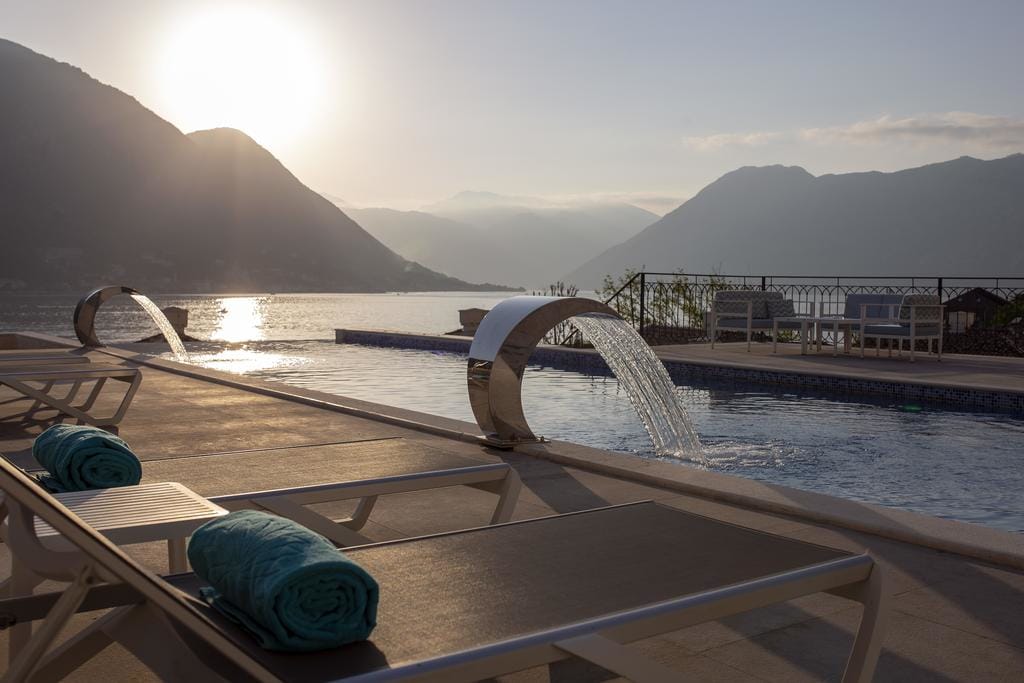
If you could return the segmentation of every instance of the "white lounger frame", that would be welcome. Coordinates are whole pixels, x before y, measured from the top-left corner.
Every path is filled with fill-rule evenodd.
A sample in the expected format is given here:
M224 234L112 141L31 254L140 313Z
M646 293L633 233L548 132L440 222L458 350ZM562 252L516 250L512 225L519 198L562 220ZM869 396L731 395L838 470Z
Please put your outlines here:
M6 479L18 479L17 503L9 499L11 537L23 558L48 577L72 582L55 602L49 595L20 600L18 607L31 613L31 601L53 603L41 627L22 650L3 681L50 680L66 675L113 641L121 643L165 681L222 680L217 673L205 667L171 626L171 618L256 680L271 682L279 679L232 642L205 615L184 605L167 582L134 564L113 545L90 530L21 474L1 462ZM856 555L528 635L344 679L348 681L472 681L546 664L574 655L641 683L677 681L679 675L623 646L629 642L825 590L863 603L864 611L843 678L847 682L870 682L879 654L886 613L882 575L871 556ZM125 582L134 594L133 604L126 604L124 592L117 601L89 605L89 610L121 605L96 621L81 633L47 653L68 620L86 600L91 588L103 581ZM44 548L34 533L34 510L41 510L45 519L81 551L58 553ZM116 594L124 586L101 587Z
M338 545L347 546L366 544L371 541L357 532L365 526L379 496L429 490L456 486L467 486L497 494L498 498L490 523L495 524L507 522L511 519L522 485L517 472L504 462L344 482L320 484L291 488L215 496L207 499L229 510L248 509L263 509L283 517L289 518L324 536ZM308 509L308 505L354 499L360 500L351 517L340 520L333 520Z
M0 367L0 385L8 386L24 396L35 401L28 414L34 413L45 405L86 424L97 426L112 426L121 422L138 389L143 375L138 368L115 366L99 366L88 363L56 364L45 367ZM115 412L108 417L97 416L90 413L106 382L111 379L128 384ZM93 381L93 387L82 403L74 404L83 385ZM62 395L53 394L54 387L59 384L69 384L67 392ZM33 382L42 386L32 386Z

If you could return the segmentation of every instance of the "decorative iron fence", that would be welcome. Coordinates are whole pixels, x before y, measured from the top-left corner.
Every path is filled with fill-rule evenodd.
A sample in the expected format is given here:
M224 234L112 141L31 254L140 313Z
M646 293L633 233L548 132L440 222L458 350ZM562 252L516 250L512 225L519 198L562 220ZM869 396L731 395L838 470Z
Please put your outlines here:
M674 273L636 272L624 278L621 283L606 283L605 301L636 328L651 344L672 344L709 341L707 321L715 291L730 289L778 291L793 302L798 315L842 315L847 294L855 293L906 294L937 294L946 306L946 347L950 352L983 353L998 355L1024 355L1024 278L866 277L764 276Z

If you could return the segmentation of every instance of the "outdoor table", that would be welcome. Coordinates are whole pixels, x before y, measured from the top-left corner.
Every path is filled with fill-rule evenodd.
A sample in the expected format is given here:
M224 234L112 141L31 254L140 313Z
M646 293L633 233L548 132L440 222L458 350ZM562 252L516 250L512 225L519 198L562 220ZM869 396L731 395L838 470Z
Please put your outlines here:
M843 347L844 353L849 353L851 346L850 342L851 340L852 325L861 323L861 319L849 318L834 315L832 316L819 316L813 319L817 326L816 341L817 351L820 352L822 343L822 332L825 326L831 326L837 343L833 344L833 350L832 355L836 357L838 349L838 335L840 330L844 330L844 340Z
M182 485L174 482L160 482L131 486L54 494L54 498L115 544L124 545L166 540L168 549L168 566L171 574L187 572L186 539L200 526L210 520L228 514L227 510L211 502ZM44 580L22 566L12 552L11 577L5 583L5 593L11 597L30 594ZM37 518L35 522L36 533L46 546L54 550L69 549L73 547L51 526ZM17 653L16 643L23 644L31 636L31 623L13 625L11 629L10 653ZM6 539L6 522L0 528L0 538Z
M777 351L778 322L789 323L800 323L800 331L801 355L806 355L808 342L808 332L814 330L814 324L817 318L810 316L792 316L775 318L773 328L773 353Z

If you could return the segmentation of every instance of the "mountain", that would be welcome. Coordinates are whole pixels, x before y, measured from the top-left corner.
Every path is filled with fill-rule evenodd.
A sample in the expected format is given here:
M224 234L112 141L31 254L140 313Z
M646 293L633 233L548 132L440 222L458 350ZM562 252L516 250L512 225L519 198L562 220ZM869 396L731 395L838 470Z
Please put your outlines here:
M815 176L798 167L745 167L722 176L688 201L627 241L611 248L564 277L582 288L597 286L606 274L619 275L629 268L645 268L650 271L720 272L726 274L937 276L1024 276L1024 153L1006 157L987 161L967 157L891 173L873 172Z
M421 262L430 267L469 280L486 280L530 287L542 287L559 279L570 267L581 263L657 220L657 215L629 204L599 203L562 204L531 197L508 196L487 192L462 192L450 198L426 207L421 211L398 211L382 208L348 210L368 231L398 253Z
M76 67L55 61L9 41L0 40L0 213L4 247L0 252L0 288L79 292L101 284L122 283L147 291L345 291L452 290L480 288L435 272L397 255L371 236L331 202L307 188L265 149L238 130L218 129L185 135L125 93L96 81Z

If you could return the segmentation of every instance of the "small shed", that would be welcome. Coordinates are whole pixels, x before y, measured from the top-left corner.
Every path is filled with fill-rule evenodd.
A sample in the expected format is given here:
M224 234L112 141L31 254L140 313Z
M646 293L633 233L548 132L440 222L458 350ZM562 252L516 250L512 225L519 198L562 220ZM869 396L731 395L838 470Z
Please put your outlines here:
M991 324L997 310L1008 303L1005 299L981 287L975 287L945 302L947 318L950 332L957 333L962 333L975 326L986 327Z

